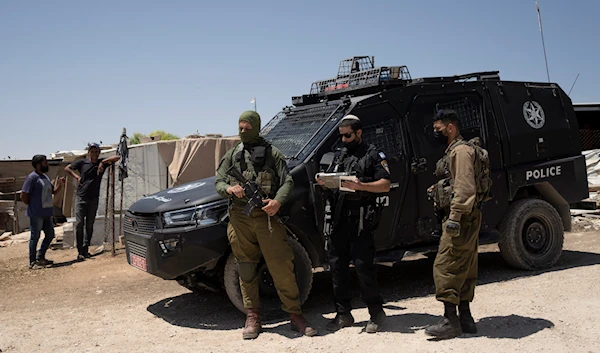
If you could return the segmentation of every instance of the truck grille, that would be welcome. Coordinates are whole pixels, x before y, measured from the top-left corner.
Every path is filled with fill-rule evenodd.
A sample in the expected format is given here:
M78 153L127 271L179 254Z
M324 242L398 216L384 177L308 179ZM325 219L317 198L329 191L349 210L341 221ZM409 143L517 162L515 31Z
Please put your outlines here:
M126 215L124 219L123 226L124 232L141 235L150 236L152 235L156 228L156 220L155 216L136 216Z
M146 258L146 247L137 243L131 241L127 241L127 245L129 249L129 252L136 255L141 257Z

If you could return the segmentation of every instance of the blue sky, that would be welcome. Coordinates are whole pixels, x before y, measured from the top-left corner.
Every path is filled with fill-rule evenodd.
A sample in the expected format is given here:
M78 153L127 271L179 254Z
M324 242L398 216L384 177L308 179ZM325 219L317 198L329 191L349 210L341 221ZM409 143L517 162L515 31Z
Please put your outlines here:
M0 141L0 160L8 157L28 159L37 153L47 154L60 150L82 149L88 141L118 142L122 127L126 127L129 135L160 129L183 136L196 132L236 134L237 118L242 111L254 108L250 101L254 96L264 124L283 107L291 104L291 96L308 93L312 81L335 76L340 59L357 55L374 55L376 65L407 65L413 77L449 75L485 70L499 70L503 80L547 81L545 66L534 0L337 1L222 1L218 3L205 1L6 1L0 2L0 117L3 131ZM600 1L582 0L539 0L551 78L568 92L576 76L581 74L570 96L574 102L600 102L599 80Z

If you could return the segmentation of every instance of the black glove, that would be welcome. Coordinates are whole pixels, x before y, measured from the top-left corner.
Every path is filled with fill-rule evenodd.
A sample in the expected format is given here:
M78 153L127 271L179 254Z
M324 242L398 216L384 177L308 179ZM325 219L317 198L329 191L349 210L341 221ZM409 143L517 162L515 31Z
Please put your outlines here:
M460 233L460 223L449 219L446 222L445 226L445 230L448 235L452 237L457 237Z

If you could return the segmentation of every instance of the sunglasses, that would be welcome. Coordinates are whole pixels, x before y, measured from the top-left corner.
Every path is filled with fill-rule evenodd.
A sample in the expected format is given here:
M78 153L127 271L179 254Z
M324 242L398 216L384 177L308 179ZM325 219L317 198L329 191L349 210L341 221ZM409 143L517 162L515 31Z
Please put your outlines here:
M351 138L354 133L355 132L349 132L351 133L339 134L340 138L344 137L349 138Z

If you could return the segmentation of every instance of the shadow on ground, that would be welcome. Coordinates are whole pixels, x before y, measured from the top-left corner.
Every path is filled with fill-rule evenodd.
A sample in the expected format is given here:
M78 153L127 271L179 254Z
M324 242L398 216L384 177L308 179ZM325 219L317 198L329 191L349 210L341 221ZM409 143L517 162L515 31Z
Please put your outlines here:
M243 327L245 317L231 303L225 293L213 293L205 292L200 294L188 293L162 300L149 306L147 310L156 316L174 325L192 328L215 330L231 330ZM432 276L433 259L421 257L411 260L403 261L393 267L378 267L378 279L384 300L391 303L410 298L423 297L434 294L434 286ZM545 273L600 264L600 254L565 250L555 266L547 270L531 271L516 270L508 266L498 252L480 253L478 286L534 276ZM516 339L528 336L547 328L554 327L553 323L541 318L531 318L512 315L504 317L492 317L480 319L478 323L479 334L469 336ZM311 294L303 307L310 322L320 330L319 336L326 334L325 326L335 312L331 299L331 280L329 272L315 273ZM386 331L405 333L412 333L438 321L438 316L403 312L406 308L390 304L385 306L388 317L385 327ZM290 331L287 315L277 308L263 313L263 325L267 325L266 331L276 332L287 337L298 337L299 335ZM353 276L353 308L364 308L357 291L358 285L356 276ZM277 307L275 299L268 306ZM354 325L365 326L366 321ZM264 303L269 301L265 298L261 298Z
M471 336L494 338L520 339L534 334L545 329L554 327L553 323L547 320L539 318L532 318L515 315L511 315L509 316L501 316L482 318L477 322L478 332L477 334Z
M74 264L79 262L92 260L95 257L101 255L100 252L99 254L95 254L91 255L91 257L84 260L78 261L80 260L75 259L68 261L60 262L56 262L49 267L47 268L58 268L63 267L70 266Z
M499 316L483 318L477 321L478 334L464 334L460 337L482 337L495 338L518 339L526 337L548 328L552 328L554 324L548 320L537 318L532 318L514 315L508 316ZM416 313L397 314L387 318L384 331L388 332L409 333L414 333L418 331L423 330L428 326L437 323L441 317L427 314ZM354 326L364 327L367 322L357 322Z

